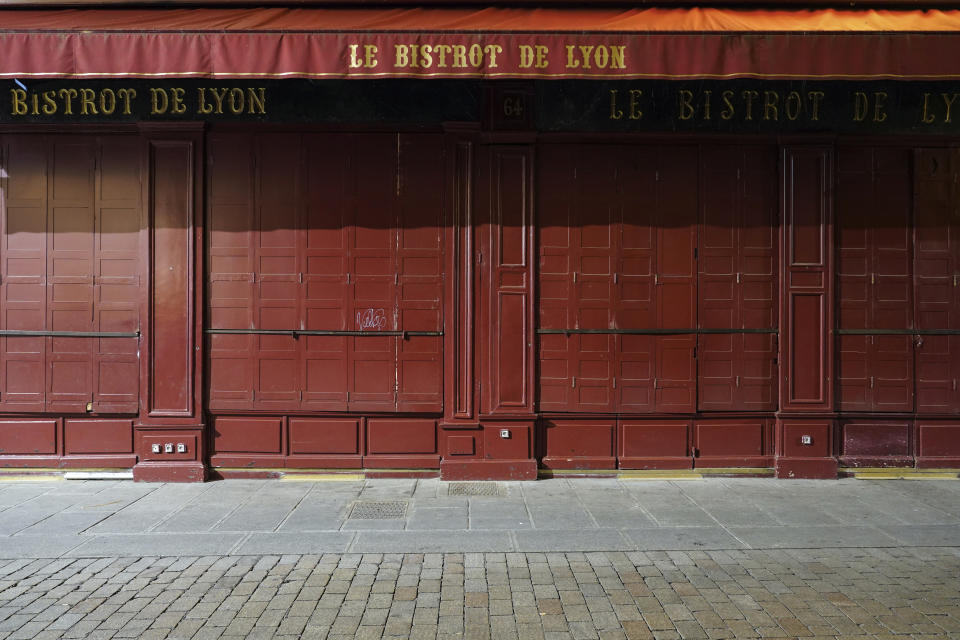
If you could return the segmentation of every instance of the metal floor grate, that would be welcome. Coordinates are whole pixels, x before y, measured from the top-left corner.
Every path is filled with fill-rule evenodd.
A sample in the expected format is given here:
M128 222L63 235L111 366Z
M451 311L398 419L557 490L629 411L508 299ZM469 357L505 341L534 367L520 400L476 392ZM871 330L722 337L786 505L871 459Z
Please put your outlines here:
M353 505L348 516L349 519L402 519L406 516L407 501L357 501Z
M499 483L493 482L451 482L448 487L448 495L475 496L498 496L503 495L503 489Z

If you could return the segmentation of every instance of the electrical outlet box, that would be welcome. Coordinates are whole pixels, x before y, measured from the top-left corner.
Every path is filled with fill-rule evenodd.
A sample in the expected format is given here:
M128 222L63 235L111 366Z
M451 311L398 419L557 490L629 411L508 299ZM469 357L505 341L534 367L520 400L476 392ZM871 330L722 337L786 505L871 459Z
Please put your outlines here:
M163 433L159 434L143 434L141 442L137 447L137 451L142 461L169 462L195 460L199 453L197 440L196 436L180 433Z
M813 444L812 436L808 435L802 435L801 438L801 444L804 445L809 446Z
M511 433L509 429L501 429L500 432L500 438L504 439L508 439L511 437Z

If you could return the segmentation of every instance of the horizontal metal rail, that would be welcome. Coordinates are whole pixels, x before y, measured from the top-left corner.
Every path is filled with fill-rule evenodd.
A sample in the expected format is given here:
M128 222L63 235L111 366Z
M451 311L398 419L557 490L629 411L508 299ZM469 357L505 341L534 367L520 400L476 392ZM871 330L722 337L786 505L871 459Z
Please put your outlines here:
M304 336L340 336L363 337L391 336L407 338L412 337L438 337L443 336L443 331L361 331L339 330L277 330L255 329L217 329L207 328L204 333L211 334L240 335L278 335L295 337Z
M839 335L905 335L909 336L916 335L922 336L926 335L930 335L934 336L939 335L960 335L960 329L836 329L835 333Z
M538 329L536 333L542 335L601 334L630 335L685 335L718 334L722 335L731 334L776 334L778 329L769 328L763 329L716 329L704 328L702 329Z
M132 332L100 332L92 331L88 332L84 331L44 331L22 330L0 330L0 337L56 337L79 338L140 338L140 331Z

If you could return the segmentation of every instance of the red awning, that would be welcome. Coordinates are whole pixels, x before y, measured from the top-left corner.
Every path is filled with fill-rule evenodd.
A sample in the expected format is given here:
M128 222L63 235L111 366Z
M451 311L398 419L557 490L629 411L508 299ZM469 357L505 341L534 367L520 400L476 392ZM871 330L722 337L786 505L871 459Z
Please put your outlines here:
M404 9L261 8L257 9L93 9L0 11L0 78L64 77L357 78L368 77L525 78L677 78L960 79L960 11L890 11L679 9Z

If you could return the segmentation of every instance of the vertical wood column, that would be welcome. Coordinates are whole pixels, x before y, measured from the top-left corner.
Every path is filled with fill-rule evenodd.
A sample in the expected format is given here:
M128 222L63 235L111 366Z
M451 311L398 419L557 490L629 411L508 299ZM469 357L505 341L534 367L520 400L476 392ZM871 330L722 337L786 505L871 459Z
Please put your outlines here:
M472 421L476 419L476 379L474 366L475 264L474 225L472 201L476 127L452 128L448 129L447 156L449 160L447 166L449 202L449 215L446 221L448 254L445 300L451 301L445 310L445 370L450 384L445 385L445 421Z
M827 147L785 147L782 151L782 222L780 370L780 414L777 427L777 473L779 477L836 477L837 467L833 442L834 422L830 414L834 405L833 284L833 227L832 212L833 160L832 149Z
M482 346L482 410L485 415L508 416L531 416L534 410L534 378L533 249L532 148L524 145L492 145L484 150L484 167L487 203L483 207L487 217L484 232L485 248L480 249L482 302L480 326Z
M201 481L205 479L205 436L201 401L202 339L202 196L203 173L202 156L203 129L201 124L168 126L144 124L141 129L148 143L148 188L149 286L143 316L148 319L143 329L143 344L146 350L142 362L144 387L141 391L141 416L135 428L135 450L139 461L134 470L134 480L155 481Z

